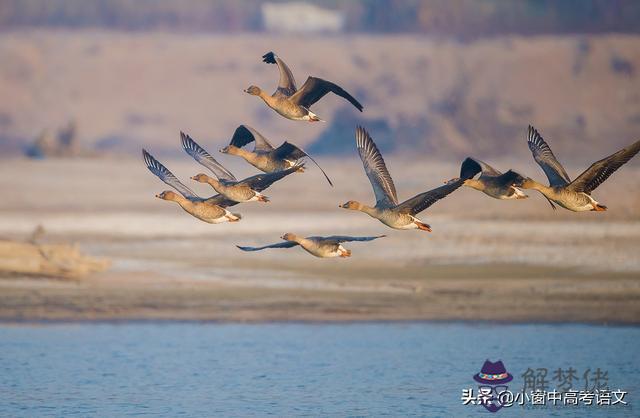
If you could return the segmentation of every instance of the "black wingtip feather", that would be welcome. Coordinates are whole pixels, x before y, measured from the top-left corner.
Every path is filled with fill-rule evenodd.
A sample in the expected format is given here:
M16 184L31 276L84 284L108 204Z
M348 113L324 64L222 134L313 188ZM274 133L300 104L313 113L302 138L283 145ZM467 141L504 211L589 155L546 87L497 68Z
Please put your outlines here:
M193 149L197 151L197 148L200 148L196 142L188 135L181 133L181 140L183 148L187 151L190 149Z
M533 125L529 124L528 129L528 142L538 145L538 144L542 138L541 134L538 131Z
M206 157L210 157L210 154L205 150L194 140L190 136L185 134L181 139L183 148L188 154L194 157L198 155Z
M263 62L271 64L275 64L276 62L275 57L276 57L274 52L271 51L262 56L263 60Z
M142 152L143 159L146 165L150 168L155 166L155 160L153 156L147 151L143 147Z

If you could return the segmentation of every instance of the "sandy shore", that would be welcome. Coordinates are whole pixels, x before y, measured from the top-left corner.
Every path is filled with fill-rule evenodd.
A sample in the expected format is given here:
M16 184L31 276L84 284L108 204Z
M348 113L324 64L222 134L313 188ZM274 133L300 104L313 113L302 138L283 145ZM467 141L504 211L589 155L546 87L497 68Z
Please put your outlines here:
M522 266L492 264L484 266L443 266L402 269L407 277L395 278L399 269L361 268L358 276L342 276L336 268L329 278L325 269L312 271L281 270L276 273L261 271L266 277L251 279L240 275L234 278L181 278L148 271L103 274L80 282L71 282L18 278L5 278L0 281L0 319L7 322L51 320L73 321L96 320L205 320L234 321L343 321L366 320L481 320L515 322L543 321L548 322L639 323L640 314L640 288L636 274L611 274L587 275L574 271L530 267L523 272Z
M345 171L358 163L354 160L324 162L332 176L340 180L332 190L313 169L269 190L272 203L239 205L245 219L236 224L210 225L195 221L174 205L152 198L165 187L146 171L138 160L119 161L103 160L32 162L6 159L0 166L0 187L12 197L0 202L0 237L24 239L35 226L42 223L46 231L44 242L74 242L84 253L112 260L111 270L75 282L9 275L0 278L0 320L8 322L50 320L206 320L243 321L460 320L640 323L640 223L637 217L639 185L629 186L639 173L635 166L624 167L629 176L615 176L596 194L611 210L604 213L573 214L565 211L554 213L539 195L521 202L499 202L466 188L424 212L424 219L432 225L434 233L390 230L364 215L338 209L336 205L350 198L370 200L365 176L349 176ZM298 249L243 253L234 246L275 242L281 234L288 231L304 234L388 234L386 238L370 243L351 243L352 259L319 260ZM447 178L458 169L454 165L404 162L404 171L396 175L400 198L408 197L436 179ZM184 160L168 161L167 165L184 179L198 168ZM417 182L411 173L424 173L424 181ZM190 183L204 196L208 189ZM250 170L238 164L240 172Z

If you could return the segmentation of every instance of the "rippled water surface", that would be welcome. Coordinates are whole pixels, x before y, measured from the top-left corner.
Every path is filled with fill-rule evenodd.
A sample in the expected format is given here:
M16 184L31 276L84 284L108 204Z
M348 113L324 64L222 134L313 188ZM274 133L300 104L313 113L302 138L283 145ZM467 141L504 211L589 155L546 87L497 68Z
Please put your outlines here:
M0 416L112 416L157 414L172 416L338 415L343 416L375 415L462 416L640 416L640 347L640 328L573 325L499 325L450 323L266 324L130 323L26 326L0 326ZM508 385L515 390L522 389L524 372L528 369L547 368L550 389L554 386L553 374L556 369L574 367L579 380L573 384L578 390L584 387L583 374L588 369L606 371L610 388L627 390L628 407L550 407L540 410L525 410L516 406L491 415L480 406L462 406L462 388L478 388L472 378L486 359L502 360L514 378Z

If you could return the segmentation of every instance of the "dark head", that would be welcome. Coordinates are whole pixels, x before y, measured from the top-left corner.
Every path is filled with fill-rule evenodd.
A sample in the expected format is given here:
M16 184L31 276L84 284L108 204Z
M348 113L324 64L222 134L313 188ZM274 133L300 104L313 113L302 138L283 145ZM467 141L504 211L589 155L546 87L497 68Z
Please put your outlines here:
M249 86L246 90L245 88L244 92L249 94L258 96L261 94L261 90L259 87L252 85L253 86Z
M155 197L159 198L159 199L175 201L177 198L177 194L171 191L164 191L161 193L156 195Z
M339 208L347 209L352 210L359 210L362 208L362 204L356 201L351 200L341 205L339 205Z

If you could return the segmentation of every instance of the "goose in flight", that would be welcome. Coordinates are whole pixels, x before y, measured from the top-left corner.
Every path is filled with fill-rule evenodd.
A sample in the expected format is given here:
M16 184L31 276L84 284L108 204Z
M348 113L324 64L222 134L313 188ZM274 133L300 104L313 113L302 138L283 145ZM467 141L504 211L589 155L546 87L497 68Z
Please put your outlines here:
M208 223L216 224L226 222L235 222L241 220L241 215L232 213L225 208L238 204L219 194L207 199L202 198L198 196L190 189L182 183L163 165L143 148L142 153L145 164L150 171L164 182L179 192L179 194L169 190L161 192L156 197L164 200L176 202L185 211L196 218Z
M330 92L340 96L347 100L362 112L363 107L353 96L336 84L316 77L309 76L301 88L297 89L293 74L284 61L272 52L269 52L262 57L264 62L270 64L277 64L280 75L279 83L275 92L271 96L258 87L253 85L247 88L245 92L252 95L258 96L271 108L284 117L293 120L300 120L314 122L322 120L308 108Z
M270 200L260 192L271 186L275 182L290 174L303 168L303 164L297 164L284 170L261 174L249 177L245 179L238 181L235 176L219 163L205 150L188 135L181 132L181 140L184 151L198 162L210 170L217 178L215 179L205 174L201 173L190 178L202 183L207 183L213 187L217 192L229 199L239 203L255 201L267 202Z
M416 215L426 209L439 200L445 197L460 187L466 179L473 177L476 173L470 170L468 166L462 166L461 171L461 177L448 182L444 185L434 189L417 195L401 203L398 202L395 186L379 150L365 129L358 127L356 131L356 145L366 173L371 183L377 201L374 208L352 200L338 206L345 209L355 210L363 212L392 228L401 230L408 229L418 229L431 232L430 226L418 219Z
M229 145L219 151L223 153L240 156L253 166L266 173L270 173L287 169L296 165L300 159L307 157L318 167L328 181L330 185L333 185L326 173L312 157L300 148L288 142L285 142L275 149L268 140L257 131L248 125L240 125L235 131ZM242 147L254 141L254 147L253 151L249 151L242 148Z
M525 178L512 170L508 170L506 173L502 173L480 160L469 157L463 161L462 165L467 167L467 169L475 172L474 177L476 173L481 173L477 179L471 178L464 181L463 185L477 190L481 191L491 197L502 200L513 199L524 199L528 197L524 192L517 187Z
M342 243L346 242L361 241L371 241L380 238L385 237L385 235L364 237L342 236L331 236L325 237L319 236L301 237L291 233L286 233L280 238L285 241L260 247L254 247L236 246L243 251L258 251L269 248L289 248L300 245L304 250L313 255L320 258L347 257L351 257L351 251L343 247Z
M605 158L594 163L575 179L571 181L565 170L555 157L551 149L536 129L531 124L528 128L528 144L535 160L545 173L551 186L546 186L528 178L524 179L520 187L527 189L536 189L545 196L555 210L554 202L564 208L575 212L588 211L606 211L607 207L599 203L591 196L591 192L601 184L613 173L637 154L640 150L640 140L617 152Z

